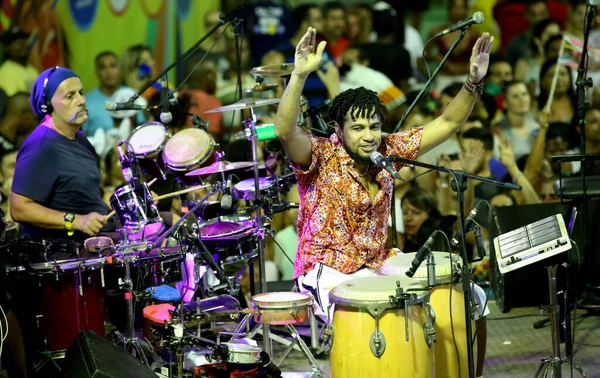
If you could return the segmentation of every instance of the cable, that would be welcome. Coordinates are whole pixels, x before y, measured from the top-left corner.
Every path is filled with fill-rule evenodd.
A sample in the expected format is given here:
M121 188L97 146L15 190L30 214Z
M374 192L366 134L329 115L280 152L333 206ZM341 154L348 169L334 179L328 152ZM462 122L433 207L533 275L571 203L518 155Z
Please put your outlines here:
M575 341L575 334L577 324L576 319L577 321L577 295L575 295L575 299L573 302L574 306L573 313L574 313L572 325L572 332L571 337L572 349L571 361L573 358L575 353L574 349ZM570 239L571 243L575 245L575 249L577 253L578 269L579 273L581 268L580 265L581 261L580 256L580 251L577 243L572 239ZM573 376L573 365L571 362L571 376ZM569 276L567 268L567 279ZM565 313L567 310L565 308ZM567 288L568 291L568 285Z
M436 39L437 36L432 36L425 44L423 50L423 61L425 65L427 71L428 77L428 82L431 78L431 72L426 60L426 53L428 44L435 39Z
M0 356L2 355L3 345L5 339L7 338L8 334L8 321L5 313L2 307L3 306L0 306L0 310L5 320L6 328L6 336L4 333L4 327L3 327L1 319L0 320Z
M294 266L294 261L292 261L285 251L275 239L270 233L268 234L273 241L276 245L283 253L284 255L290 263Z

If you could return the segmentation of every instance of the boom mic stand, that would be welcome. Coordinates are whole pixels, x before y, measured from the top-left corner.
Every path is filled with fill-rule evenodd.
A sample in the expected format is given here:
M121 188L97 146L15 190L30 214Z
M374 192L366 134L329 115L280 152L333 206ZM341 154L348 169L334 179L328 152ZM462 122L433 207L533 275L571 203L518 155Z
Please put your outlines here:
M479 176L465 173L459 170L453 170L446 167L433 165L407 159L391 155L386 158L393 162L399 162L441 172L448 173L453 177L453 182L452 189L457 192L458 210L460 228L461 236L460 234L461 256L463 261L461 274L465 307L465 315L467 350L468 358L469 378L475 378L473 342L473 332L469 325L471 320L471 289L468 259L465 241L465 235L466 233L464 221L464 190L466 190L466 180L467 178L492 184L503 188L515 190L522 190L521 186L515 184L502 182Z

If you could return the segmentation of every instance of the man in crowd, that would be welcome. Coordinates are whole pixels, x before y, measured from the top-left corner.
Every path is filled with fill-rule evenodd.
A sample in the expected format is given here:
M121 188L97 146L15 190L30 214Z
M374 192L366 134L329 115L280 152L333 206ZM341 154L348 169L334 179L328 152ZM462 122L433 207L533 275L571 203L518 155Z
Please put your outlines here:
M31 65L28 62L30 51L28 44L29 34L22 30L17 28L12 28L5 32L2 37L2 41L4 50L4 61L0 67L0 86L6 93L9 97L18 92L30 92L34 81L38 75L38 71Z

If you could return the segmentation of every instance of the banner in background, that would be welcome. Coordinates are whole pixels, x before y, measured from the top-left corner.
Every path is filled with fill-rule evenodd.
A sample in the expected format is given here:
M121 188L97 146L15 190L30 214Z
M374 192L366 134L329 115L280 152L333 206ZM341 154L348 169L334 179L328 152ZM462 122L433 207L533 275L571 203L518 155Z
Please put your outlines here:
M106 50L121 54L127 47L138 44L150 45L154 52L158 70L167 67L176 57L176 51L184 51L204 35L203 17L206 11L219 8L220 0L204 0L200 1L184 0L2 0L2 12L0 16L0 29L5 30L13 26L17 26L31 33L31 51L30 62L40 70L57 65L70 67L80 75L86 88L90 89L98 85L94 70L94 58L98 53ZM175 80L174 73L170 80Z

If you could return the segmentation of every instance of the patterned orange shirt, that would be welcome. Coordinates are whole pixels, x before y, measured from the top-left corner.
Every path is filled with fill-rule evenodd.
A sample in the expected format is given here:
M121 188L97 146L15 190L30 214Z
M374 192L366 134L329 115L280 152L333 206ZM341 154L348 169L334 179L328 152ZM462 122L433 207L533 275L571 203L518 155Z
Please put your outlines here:
M312 161L308 169L295 167L300 197L300 204L297 226L299 240L294 269L294 278L308 273L318 262L346 274L352 273L364 266L376 269L381 267L386 260L394 254L393 250L386 250L387 224L391 209L391 198L394 182L392 176L384 170L375 166L371 167L380 188L372 203L369 193L361 181L353 160L346 151L335 132L329 139L309 135L312 145ZM422 126L406 131L383 136L378 151L384 155L395 155L410 159L416 159L421 144ZM402 163L394 163L395 169L401 169Z

